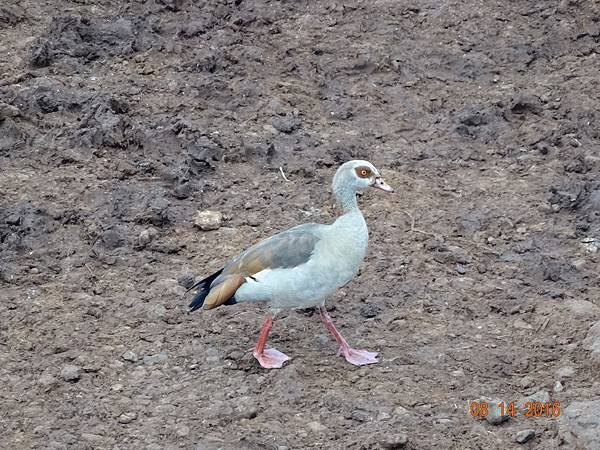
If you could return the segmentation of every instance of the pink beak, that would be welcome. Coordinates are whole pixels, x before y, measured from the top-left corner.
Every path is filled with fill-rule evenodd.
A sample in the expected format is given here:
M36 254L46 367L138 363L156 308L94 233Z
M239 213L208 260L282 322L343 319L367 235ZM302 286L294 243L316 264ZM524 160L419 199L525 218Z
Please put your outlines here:
M394 192L394 189L385 182L382 177L376 177L372 187L388 192Z

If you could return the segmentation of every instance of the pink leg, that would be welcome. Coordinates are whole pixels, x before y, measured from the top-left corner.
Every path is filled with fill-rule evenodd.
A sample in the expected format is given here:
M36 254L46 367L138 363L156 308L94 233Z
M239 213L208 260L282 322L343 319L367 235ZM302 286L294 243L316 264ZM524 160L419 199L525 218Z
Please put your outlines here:
M284 362L290 359L288 356L277 350L272 348L268 349L265 349L266 342L273 323L273 316L267 315L264 323L257 343L253 350L253 355L259 362L263 368L281 368Z
M324 307L319 307L320 316L328 330L332 333L339 345L338 355L343 355L347 361L354 365L358 365L358 366L376 363L378 362L376 352L371 352L364 350L358 350L351 348L347 342L334 325L331 318L326 311Z

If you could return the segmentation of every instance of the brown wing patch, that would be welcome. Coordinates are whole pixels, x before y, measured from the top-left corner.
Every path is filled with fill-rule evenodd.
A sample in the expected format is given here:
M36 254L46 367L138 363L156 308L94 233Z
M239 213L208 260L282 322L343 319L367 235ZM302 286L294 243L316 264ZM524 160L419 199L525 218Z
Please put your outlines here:
M355 171L358 177L366 179L371 177L372 176L372 172L370 168L365 166L360 166L355 168Z
M306 263L309 259L319 238L313 234L291 229L287 232L281 233L261 242L248 250L230 263L223 271L224 275L240 274L245 277L253 275L266 269L290 268ZM221 282L217 278L216 282Z
M221 283L212 289L204 301L204 309L213 309L225 303L234 295L237 290L245 281L244 275L235 274L230 276L229 276Z

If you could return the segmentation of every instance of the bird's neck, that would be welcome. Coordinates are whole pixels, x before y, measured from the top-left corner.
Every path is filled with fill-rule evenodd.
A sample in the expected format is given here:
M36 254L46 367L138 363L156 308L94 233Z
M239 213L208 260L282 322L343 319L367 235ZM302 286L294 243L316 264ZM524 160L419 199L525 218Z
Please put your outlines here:
M335 196L338 203L341 207L344 213L360 212L357 201L355 189L347 185L339 184L341 185L333 185L333 191Z

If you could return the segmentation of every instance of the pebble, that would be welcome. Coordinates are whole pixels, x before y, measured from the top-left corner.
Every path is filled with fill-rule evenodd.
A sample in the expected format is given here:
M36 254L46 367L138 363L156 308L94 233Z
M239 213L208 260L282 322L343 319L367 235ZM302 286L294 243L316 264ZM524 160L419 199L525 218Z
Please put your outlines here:
M403 434L393 434L385 437L380 443L381 448L388 450L392 450L405 448L408 444L409 441L407 435L402 433Z
M152 365L166 362L168 360L168 356L166 353L162 352L154 355L150 355L144 356L143 361L144 365Z
M12 105L2 102L0 102L0 121L1 121L8 117L15 117L20 115L21 111L16 107Z
M129 350L129 351L124 352L121 356L124 360L132 362L137 362L139 358L138 358L137 354L132 351Z
M520 329L530 330L534 328L532 325L524 321L523 319L519 318L515 320L513 324L513 327Z
M487 422L493 425L498 425L508 420L510 416L506 410L504 415L502 415L502 408L498 405L504 401L495 399L488 402L488 414L485 418Z
M554 385L554 389L553 387L554 392L562 392L564 389L564 387L561 381L557 380Z
M272 126L278 131L284 133L290 133L299 127L300 123L293 115L288 113L285 117L275 117L272 121Z
M461 264L457 264L455 268L455 270L458 274L462 275L466 274L466 270L467 271L465 266Z
M249 214L246 218L246 223L247 225L252 227L256 227L260 226L263 221L263 219L257 214Z
M327 429L328 428L319 422L315 421L307 423L307 426L310 430L316 433L318 433L323 432L327 430Z
M70 382L75 382L79 380L81 375L81 368L77 366L72 365L68 365L62 368L61 375L63 379L64 380Z
M50 389L57 383L57 379L53 376L49 374L43 374L38 380L38 384L45 387L47 391L48 390Z
M135 412L127 412L129 413L124 413L120 415L117 419L119 423L124 424L128 424L132 422L137 419L137 413Z
M139 235L138 238L138 243L139 247L143 248L144 247L158 236L158 232L155 228L151 227L150 228L142 230Z
M576 374L575 373L576 371L574 367L570 366L565 366L560 368L556 371L556 375L560 378L569 378Z
M92 444L94 444L100 446L103 444L103 438L101 435L90 433L85 433L85 432L81 434L81 439Z
M535 393L525 398L519 402L519 407L521 410L525 410L527 402L531 402L533 403L538 402L543 404L551 401L551 398L549 392L542 390Z
M365 305L360 309L360 313L362 317L367 318L372 318L376 317L380 312L382 310L377 306L373 304L370 303Z
M195 277L191 274L187 274L182 276L177 279L177 283L185 288L186 290L189 289L194 285L195 281Z
M181 437L185 437L189 435L190 431L190 428L187 426L184 425L177 427L176 431L177 435Z
M522 444L534 439L536 434L534 429L527 429L525 430L519 431L515 436L515 441L518 443Z
M212 230L216 230L220 228L222 223L223 217L220 212L206 210L204 211L198 211L196 215L194 220L194 224L199 228L204 231Z

